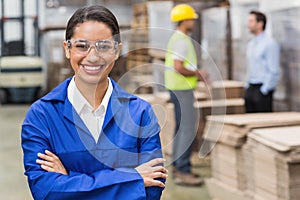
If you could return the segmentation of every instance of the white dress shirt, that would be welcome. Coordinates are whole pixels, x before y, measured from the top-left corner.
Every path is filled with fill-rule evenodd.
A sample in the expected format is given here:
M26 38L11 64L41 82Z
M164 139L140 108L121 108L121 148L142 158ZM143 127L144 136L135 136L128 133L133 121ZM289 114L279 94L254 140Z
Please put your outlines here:
M247 47L247 61L248 67L247 78L245 87L248 88L250 84L262 84L260 90L263 94L267 94L270 91L274 90L280 79L280 48L278 44L274 39L269 36L264 32L257 36L252 39L249 43Z
M81 93L78 89L76 85L74 80L75 76L74 76L69 84L67 94L68 94L68 98L70 102L93 136L97 144L97 142L101 132L109 100L111 96L113 89L113 87L110 79L108 77L109 83L107 90L101 103L98 108L94 111L93 112L93 108L90 104Z

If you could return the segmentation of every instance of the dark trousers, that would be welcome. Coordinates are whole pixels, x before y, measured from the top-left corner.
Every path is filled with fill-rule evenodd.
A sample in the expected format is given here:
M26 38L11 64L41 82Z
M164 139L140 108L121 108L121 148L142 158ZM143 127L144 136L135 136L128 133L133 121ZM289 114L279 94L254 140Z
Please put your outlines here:
M176 126L175 129L173 143L173 153L172 157L173 165L178 171L186 173L191 173L191 163L190 159L193 147L193 142L196 135L195 125L196 123L196 113L195 109L193 105L194 101L193 90L183 90L181 91L170 91L171 100L174 105L174 110Z
M273 91L271 91L267 94L265 95L261 93L260 88L263 85L261 84L250 84L249 88L246 91L245 97L246 111L247 113L266 112L272 112L272 111Z

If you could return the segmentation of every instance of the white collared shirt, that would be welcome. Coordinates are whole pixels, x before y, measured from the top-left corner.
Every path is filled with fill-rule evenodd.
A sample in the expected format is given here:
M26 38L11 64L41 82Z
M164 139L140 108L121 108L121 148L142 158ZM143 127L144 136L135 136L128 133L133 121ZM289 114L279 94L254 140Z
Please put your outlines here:
M111 96L113 89L113 87L110 79L108 77L109 83L109 84L106 92L101 103L98 108L94 111L93 112L93 108L90 104L81 93L78 89L76 85L74 80L75 76L74 76L69 84L67 94L68 94L68 98L70 102L93 136L97 144L97 142L101 132L109 100Z

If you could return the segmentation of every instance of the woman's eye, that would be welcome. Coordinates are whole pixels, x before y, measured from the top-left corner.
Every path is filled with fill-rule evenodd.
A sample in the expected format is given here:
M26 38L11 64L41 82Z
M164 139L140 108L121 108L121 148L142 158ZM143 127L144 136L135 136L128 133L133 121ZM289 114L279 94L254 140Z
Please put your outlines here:
M113 46L107 45L99 45L98 47L100 51L107 51L113 48L111 47Z
M76 48L80 50L86 50L90 47L86 44L76 44Z

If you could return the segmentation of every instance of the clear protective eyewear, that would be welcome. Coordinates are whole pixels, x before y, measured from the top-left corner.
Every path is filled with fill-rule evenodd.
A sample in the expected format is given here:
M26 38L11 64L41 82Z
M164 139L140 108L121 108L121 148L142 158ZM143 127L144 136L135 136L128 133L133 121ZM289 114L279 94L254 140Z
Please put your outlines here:
M94 47L95 51L99 54L106 55L111 55L115 53L118 47L118 42L117 42L113 40L100 40L94 43L86 40L84 40L78 39L80 40L70 41L72 40L67 40L67 47L76 53L76 54L87 55L92 47Z

